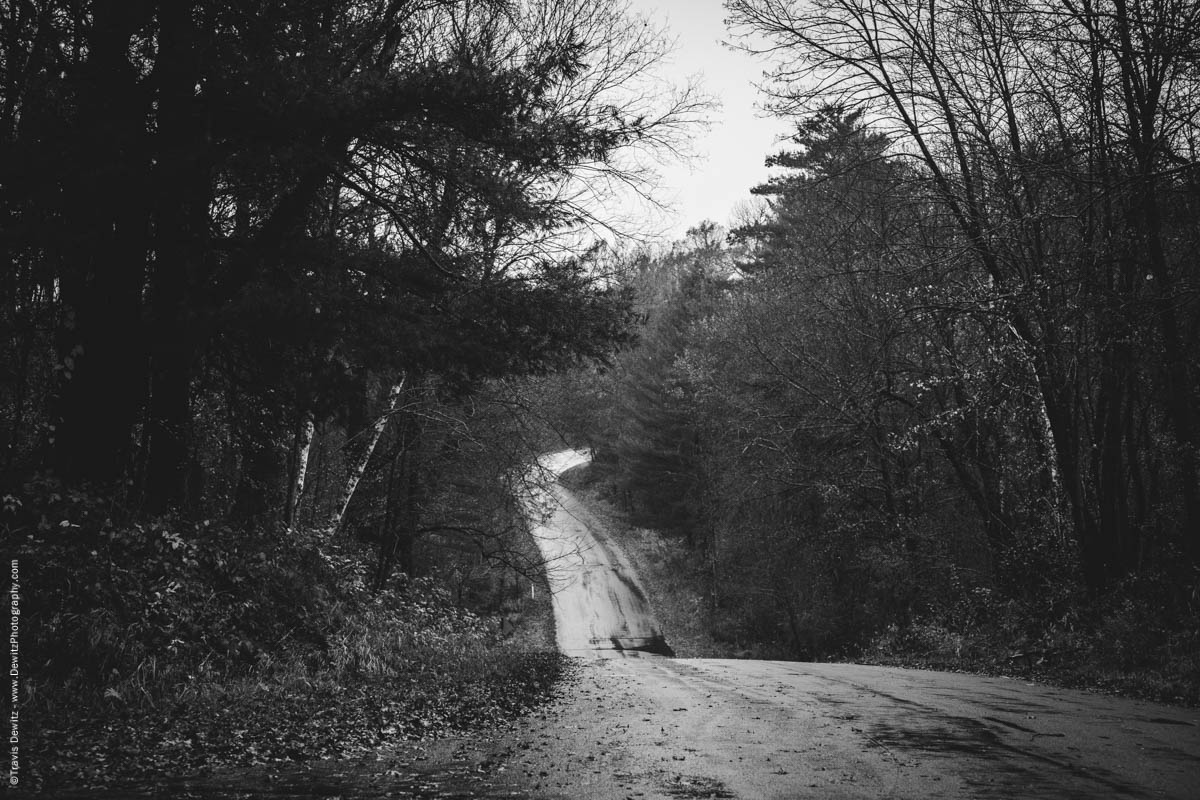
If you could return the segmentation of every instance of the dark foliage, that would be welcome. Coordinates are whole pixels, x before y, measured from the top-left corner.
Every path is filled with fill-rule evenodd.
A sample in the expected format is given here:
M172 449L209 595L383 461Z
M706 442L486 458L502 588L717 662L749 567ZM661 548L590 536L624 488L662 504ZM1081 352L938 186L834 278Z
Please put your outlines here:
M323 754L394 731L494 717L540 697L558 662L511 649L492 633L501 626L544 650L544 614L522 627L539 564L511 495L511 479L544 446L546 431L526 418L517 380L605 360L628 338L630 299L589 257L571 253L587 226L570 188L583 172L597 180L622 177L622 152L668 144L700 105L687 93L628 94L664 53L656 34L612 2L323 0L155 2L25 0L0 3L0 421L4 545L15 553L35 602L27 616L21 708L37 719L42 753L61 753L69 770L92 772L189 768L183 742L205 741L198 759ZM213 733L242 701L255 712L218 754ZM321 719L344 710L325 742L299 731L306 702ZM268 743L273 724L291 731Z

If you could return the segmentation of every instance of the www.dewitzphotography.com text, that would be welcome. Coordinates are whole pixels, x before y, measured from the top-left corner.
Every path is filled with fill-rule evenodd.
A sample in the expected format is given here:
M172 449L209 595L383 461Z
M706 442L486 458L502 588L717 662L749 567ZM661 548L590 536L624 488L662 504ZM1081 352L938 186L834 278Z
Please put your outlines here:
M11 683L11 700L8 729L8 785L13 786L19 785L19 766L20 726L18 705L19 701L20 674L19 645L20 623L19 564L14 558L11 562L9 660L9 675Z

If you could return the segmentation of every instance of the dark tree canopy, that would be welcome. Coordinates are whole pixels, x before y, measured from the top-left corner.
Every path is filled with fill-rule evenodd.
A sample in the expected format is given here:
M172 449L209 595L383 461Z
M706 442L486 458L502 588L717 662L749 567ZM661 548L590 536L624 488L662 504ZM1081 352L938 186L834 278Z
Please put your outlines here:
M133 487L127 499L156 509L201 500L187 477L204 460L194 419L203 406L234 415L243 476L255 486L281 482L260 456L286 442L297 416L344 417L374 383L420 373L460 392L484 380L541 372L605 354L623 339L627 305L619 293L554 244L587 217L568 192L582 169L598 176L618 172L624 150L670 142L698 105L688 93L649 102L629 89L663 52L653 33L616 3L305 0L301 3L60 1L3 3L5 35L0 53L5 342L5 473L16 476L46 465L71 484Z

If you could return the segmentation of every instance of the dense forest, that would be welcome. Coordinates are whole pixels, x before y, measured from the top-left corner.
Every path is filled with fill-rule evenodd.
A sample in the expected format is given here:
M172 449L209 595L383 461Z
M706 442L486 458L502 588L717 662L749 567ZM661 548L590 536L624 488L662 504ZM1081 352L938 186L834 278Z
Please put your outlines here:
M766 163L774 169L727 228L705 221L672 246L633 247L597 213L596 197L654 183L644 154L674 154L709 107L693 87L662 86L654 71L668 50L659 31L614 0L0 0L0 520L20 618L13 628L25 785L89 784L228 763L332 755L394 737L503 718L542 700L558 674L541 570L516 502L527 466L539 451L589 444L597 456L587 479L610 504L678 546L702 601L695 611L712 636L744 654L791 658L852 658L982 669L1044 669L1065 680L1200 703L1200 5L1184 0L962 0L942 6L906 0L727 0L734 41L771 65L764 91L795 133Z
M676 535L689 551L710 631L740 647L792 658L889 657L958 666L1070 668L1079 683L1118 685L1138 673L1152 695L1196 699L1200 677L1200 483L1198 477L1200 382L1200 6L1169 1L896 3L739 1L726 3L735 30L776 65L767 86L775 111L795 122L791 141L767 162L776 168L728 231L706 223L673 249L634 255L626 266L641 322L639 343L593 384L590 430L599 458L593 477L635 523Z
M692 88L661 85L655 66L667 52L661 32L614 1L336 0L232 1L14 0L0 3L0 221L4 263L0 286L0 423L5 553L22 606L18 655L26 780L92 780L195 756L181 743L214 739L240 707L259 710L238 720L240 741L222 735L226 759L332 752L342 744L516 707L548 686L537 673L558 668L544 659L501 651L504 637L541 596L539 565L514 503L514 485L537 452L562 444L531 402L539 375L604 359L629 338L630 300L590 243L604 226L591 199L652 178L633 169L641 156L677 148L707 104ZM330 734L303 722L324 710L335 720ZM544 650L553 646L542 629L522 634Z

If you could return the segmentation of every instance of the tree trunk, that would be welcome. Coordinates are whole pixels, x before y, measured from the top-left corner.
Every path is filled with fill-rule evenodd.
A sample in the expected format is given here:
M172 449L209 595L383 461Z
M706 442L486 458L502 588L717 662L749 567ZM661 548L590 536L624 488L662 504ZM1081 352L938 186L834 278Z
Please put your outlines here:
M304 415L294 438L292 464L292 475L289 484L289 491L285 511L285 522L289 532L293 531L297 523L300 503L303 495L310 453L315 431L315 422L312 413L308 412Z
M93 3L93 20L87 62L79 71L80 106L75 130L68 134L69 151L64 153L62 241L48 244L61 261L60 294L68 321L57 343L64 380L56 409L61 421L55 435L53 460L58 473L69 482L115 483L128 471L132 449L131 435L145 399L146 358L141 323L148 244L147 151L146 142L147 94L127 56L130 40L145 20L120 0Z
M395 408L406 378L402 376L399 382L390 388L384 411L377 418L371 428L362 432L368 438L361 448L356 458L352 461L346 484L335 506L335 510L328 527L329 533L334 535L341 526L353 495L362 477L382 433Z
M156 191L154 257L149 296L150 361L151 365L148 469L145 492L150 509L161 510L186 503L191 420L191 384L195 333L191 321L197 311L189 298L201 272L212 192L212 184L203 115L198 103L195 88L200 80L193 10L190 3L163 3L160 9L159 53L155 68L159 79L156 148Z
M1175 311L1179 292L1167 263L1160 207L1161 182L1158 171L1165 148L1165 99L1170 93L1169 76L1191 57L1184 47L1176 47L1175 27L1192 24L1183 5L1173 6L1114 0L1112 18L1116 26L1115 57L1119 68L1130 144L1137 166L1130 218L1131 242L1153 280L1154 303L1165 356L1163 383L1163 402L1179 446L1183 519L1180 529L1180 548L1191 564L1200 564L1200 466L1197 462L1198 432L1195 385L1189 362L1190 351Z
M381 591L397 567L405 574L413 575L415 534L418 522L418 507L419 475L413 460L412 448L413 443L407 430L400 440L400 452L393 462L388 481L387 512L380 538L380 547L372 586L375 591Z
M1125 462L1124 432L1125 408L1130 399L1126 396L1127 382L1122 373L1126 366L1125 346L1114 345L1104 358L1102 365L1103 374L1097 399L1096 423L1098 435L1092 451L1097 462L1095 469L1098 479L1099 527L1096 548L1104 584L1110 583L1137 566L1134 560L1138 551L1137 532L1130 525L1128 502L1128 468Z

